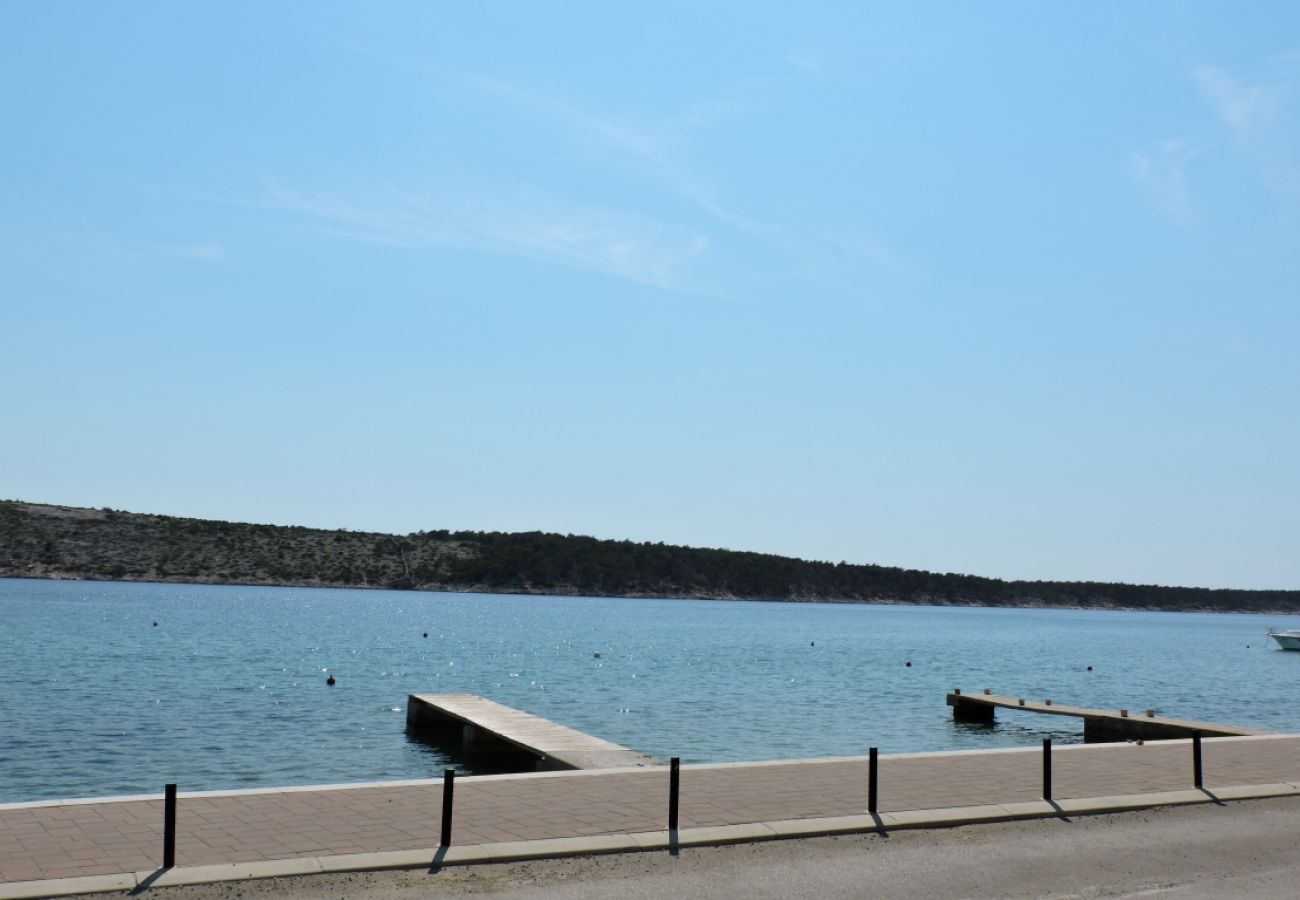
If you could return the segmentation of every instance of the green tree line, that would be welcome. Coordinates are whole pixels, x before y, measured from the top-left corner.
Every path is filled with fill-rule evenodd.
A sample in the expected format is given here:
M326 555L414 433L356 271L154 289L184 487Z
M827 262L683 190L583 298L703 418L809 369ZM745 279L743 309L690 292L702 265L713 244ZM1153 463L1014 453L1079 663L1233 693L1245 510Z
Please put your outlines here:
M879 566L808 561L768 554L533 532L522 533L425 531L403 535L253 524L0 501L0 577L70 578L589 595L725 598L756 600L866 602L1280 612L1300 612L1300 591L1229 590L1088 582L1016 581Z

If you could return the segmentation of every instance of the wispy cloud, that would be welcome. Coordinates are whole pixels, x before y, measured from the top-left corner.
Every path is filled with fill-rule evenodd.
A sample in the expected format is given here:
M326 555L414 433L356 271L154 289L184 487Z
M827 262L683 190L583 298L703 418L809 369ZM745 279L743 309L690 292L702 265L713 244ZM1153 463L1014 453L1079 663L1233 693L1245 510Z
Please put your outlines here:
M1193 71L1192 76L1202 95L1230 134L1239 152L1258 169L1264 179L1272 188L1290 193L1300 193L1300 54L1272 57L1266 61L1258 75L1246 76L1222 67L1202 66Z
M96 290L125 273L149 271L168 265L210 265L226 259L224 246L216 242L184 243L144 240L123 236L85 218L76 225L45 231L13 226L0 222L0 255L9 269L26 271L48 284L57 284L78 290Z
M745 113L744 105L723 102L654 124L596 114L571 103L497 81L473 79L474 88L508 101L533 114L541 115L582 145L609 154L652 178L661 188L700 211L721 228L729 229L744 242L759 245L753 252L765 261L780 260L795 278L826 291L860 290L862 273L868 269L894 276L910 274L911 264L882 238L859 229L828 228L812 224L796 226L763 222L722 202L714 185L684 161L691 153L690 129L709 127L711 115L728 118ZM772 84L761 79L744 82L744 91L762 90ZM806 69L816 64L810 56L790 63Z
M152 252L170 255L180 259L199 261L216 261L226 258L226 251L222 245L210 242L198 244L151 244L142 246Z
M213 262L225 259L227 255L225 248L217 242L184 243L138 239L113 233L99 226L88 226L85 230L70 234L62 239L67 246L100 253L118 259L139 261L150 258L200 262Z
M817 55L805 48L797 48L787 51L785 58L787 63L807 73L816 73L820 71L821 63Z
M1294 87L1284 81L1247 81L1222 68L1204 66L1195 70L1193 76L1202 93L1237 141L1245 145L1259 139L1284 111Z
M1142 191L1146 202L1152 213L1162 220L1183 226L1195 225L1199 217L1188 183L1187 166L1198 155L1195 142L1182 138L1166 140L1152 151L1134 151L1130 156L1129 169Z
M686 136L664 124L653 125L597 114L571 103L500 81L480 78L467 78L464 82L481 91L548 118L577 140L621 157L672 190L675 194L721 222L749 232L762 231L759 223L729 208L719 200L714 187L679 160L690 144ZM697 114L693 121L698 125L700 120Z
M768 222L729 203L705 160L709 129L755 114L772 90L784 89L804 74L751 78L698 91L685 108L651 117L602 111L569 98L506 80L440 69L418 59L396 58L361 47L356 51L434 83L440 91L454 88L474 95L476 115L501 117L520 138L540 151L522 157L507 171L493 171L469 154L450 164L463 170L473 187L450 178L432 186L425 175L395 173L344 189L297 185L272 189L269 202L282 210L297 213L336 237L400 246L475 249L583 269L668 289L721 297L739 296L788 276L819 287L838 279L841 288L856 290L860 274L869 268L897 274L901 256L877 238L832 239L841 229ZM788 64L805 70L816 60L798 53ZM563 170L579 160L586 174L576 180ZM556 171L545 168L551 154L561 162ZM739 253L749 262L741 268L734 265Z
M706 294L716 293L683 270L689 263L707 252L711 243L707 235L644 218L592 207L581 207L533 192L526 198L515 197L509 202L494 199L482 190L463 196L449 190L407 190L366 191L364 201L328 193L307 193L277 186L269 191L273 206L309 217L335 236L372 243L411 248L444 248L492 252L578 268L667 289Z

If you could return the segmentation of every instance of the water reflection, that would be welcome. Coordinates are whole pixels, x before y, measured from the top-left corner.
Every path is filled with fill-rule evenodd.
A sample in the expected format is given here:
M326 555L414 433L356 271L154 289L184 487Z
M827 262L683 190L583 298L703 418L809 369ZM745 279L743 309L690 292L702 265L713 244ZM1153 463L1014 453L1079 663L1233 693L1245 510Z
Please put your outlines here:
M417 752L427 754L431 759L431 767L439 774L449 768L460 774L475 775L509 774L536 771L536 758L524 752L512 753L467 753L462 739L458 737L459 730L448 729L436 732L423 731L407 726L404 733L408 745Z

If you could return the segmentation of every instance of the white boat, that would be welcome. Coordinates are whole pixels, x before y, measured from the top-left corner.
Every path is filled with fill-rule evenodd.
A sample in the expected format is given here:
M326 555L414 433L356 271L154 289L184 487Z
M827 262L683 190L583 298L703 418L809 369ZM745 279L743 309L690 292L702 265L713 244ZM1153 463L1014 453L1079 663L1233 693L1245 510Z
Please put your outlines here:
M1289 630L1285 631L1269 631L1267 635L1277 642L1281 649L1288 650L1300 650L1300 630Z

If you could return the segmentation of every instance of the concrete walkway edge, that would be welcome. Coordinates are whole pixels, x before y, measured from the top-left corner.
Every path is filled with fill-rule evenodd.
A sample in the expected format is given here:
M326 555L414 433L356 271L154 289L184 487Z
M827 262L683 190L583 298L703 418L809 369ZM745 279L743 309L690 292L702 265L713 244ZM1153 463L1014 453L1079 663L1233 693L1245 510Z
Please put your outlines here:
M171 869L0 884L0 900L26 900L185 885L327 873L404 869L436 869L442 866L499 863L550 858L711 846L760 841L868 833L901 829L943 828L1033 819L1126 812L1161 807L1300 796L1300 783L1279 783L1089 798L922 810L681 829L675 839L666 831L453 846L445 849L410 850L282 859L217 865L178 867Z

